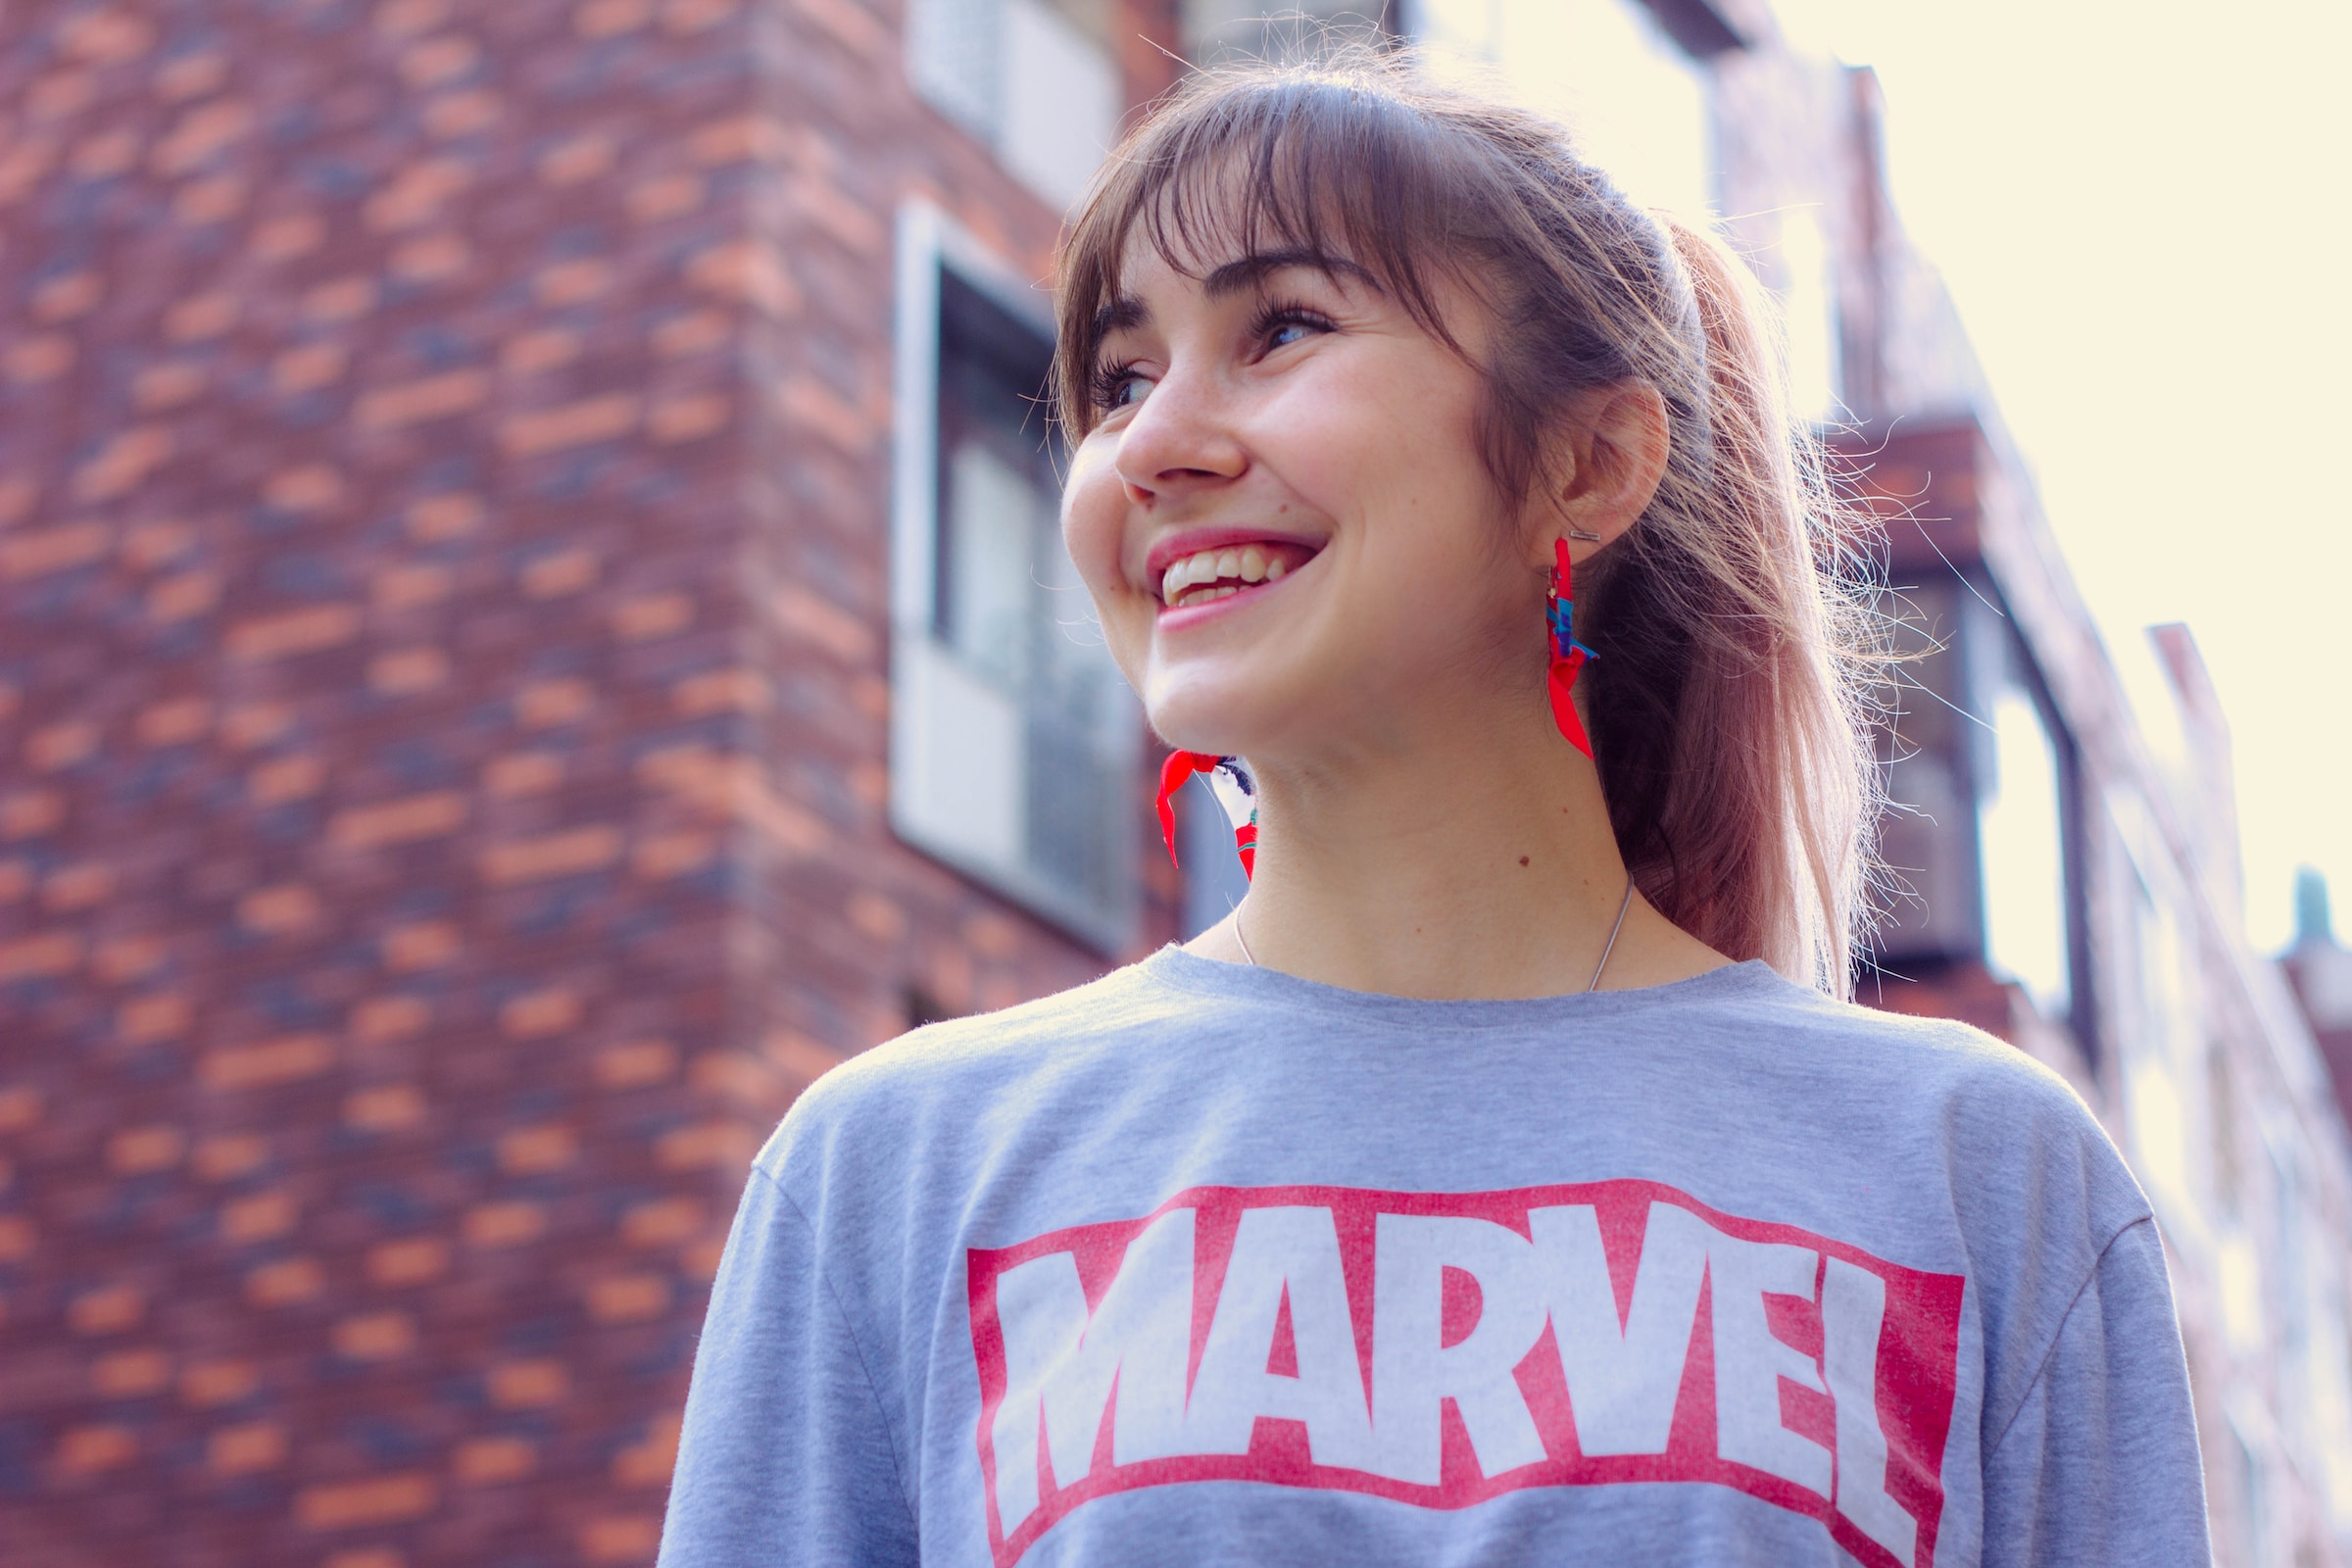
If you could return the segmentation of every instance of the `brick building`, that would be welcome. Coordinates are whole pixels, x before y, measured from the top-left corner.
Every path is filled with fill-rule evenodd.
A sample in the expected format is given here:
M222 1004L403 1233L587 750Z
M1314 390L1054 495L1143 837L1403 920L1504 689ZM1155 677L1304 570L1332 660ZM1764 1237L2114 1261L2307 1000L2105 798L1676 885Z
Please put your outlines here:
M1883 515L1896 646L1910 658L1884 746L1892 802L1882 850L1892 873L1860 999L1898 1011L1965 1017L2067 1076L2114 1135L2150 1197L2169 1251L2198 1406L2218 1561L2268 1568L2352 1561L2352 1354L2343 1261L2352 1233L2352 1147L2318 1040L2278 965L2247 946L2228 725L2187 627L2164 625L2133 646L2104 647L2059 553L2028 473L1932 267L1905 244L1881 172L1877 85L1869 74L1756 48L1726 56L1714 72L1720 211L1760 216L1729 222L1786 303L1801 405L1810 353L1837 451L1858 497ZM2316 940L2290 960L2310 1002L2337 972ZM1827 259L1817 297L1808 278L1816 257ZM1791 246L1789 214L1811 206Z
M366 1568L650 1562L703 1296L750 1152L806 1081L910 1023L1057 990L1220 914L1233 889L1203 812L1188 885L1152 849L1140 723L1090 639L1051 530L1052 479L1031 398L1051 337L1041 292L1058 218L1125 113L1170 79L1171 56L1266 47L1269 29L1240 0L301 0L155 7L26 0L0 40L0 1560ZM1690 0L1429 0L1401 11L1325 4L1339 28L1398 30L1573 115L1597 155L1646 200L1750 215L1730 226L1787 305L1800 402L1854 414L1863 487L1911 503L1890 548L1938 652L1918 678L1987 728L1906 713L1896 793L1931 809L1890 840L1922 902L1897 907L1877 1001L1973 1017L2065 1069L2116 1127L2158 1198L2180 1268L2228 1562L2331 1562L2352 1496L2339 1257L2352 1182L2308 1034L2237 933L2224 772L2181 772L2154 749L2073 594L1934 275L1904 246L1879 178L1872 79L1790 52L1760 6ZM2165 666L2209 758L2222 729L2184 635L2168 635Z
M2060 556L2030 478L1933 271L1905 246L1877 175L1875 83L1848 71L1840 94L1820 74L1810 96L1846 134L1848 178L1814 185L1828 238L1837 449L1858 496L1884 516L1897 646L1910 657L1884 748L1892 802L1883 850L1893 876L1860 998L1897 1011L1965 1017L2064 1074L2110 1128L2149 1196L2167 1246L2196 1395L2218 1562L2265 1567L2352 1561L2352 1355L2343 1262L2352 1231L2352 1146L2319 1045L2278 965L2247 945L2228 724L2188 628L2161 625L2134 646L2104 647ZM1723 74L1719 105L1799 104L1803 63L1760 57ZM1726 121L1722 195L1727 212L1765 212L1802 190L1753 176ZM2317 977L2324 955L2312 945L2300 974Z
M1074 983L1173 929L1163 888L1081 941L892 837L886 812L894 211L918 193L1024 278L1045 269L1056 214L908 86L898 20L848 0L529 0L479 8L431 0L12 8L0 48L0 1559L13 1565L641 1563L651 1559L703 1294L750 1155L802 1083L927 1010L971 1011Z

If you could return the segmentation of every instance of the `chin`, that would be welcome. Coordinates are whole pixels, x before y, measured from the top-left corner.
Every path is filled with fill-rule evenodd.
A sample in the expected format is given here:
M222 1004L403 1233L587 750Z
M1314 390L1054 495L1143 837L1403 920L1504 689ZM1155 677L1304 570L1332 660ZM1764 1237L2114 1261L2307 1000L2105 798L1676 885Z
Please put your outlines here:
M1276 726L1267 712L1263 681L1229 670L1183 669L1153 672L1144 691L1144 706L1152 728L1174 748L1211 755L1242 755Z
M1249 659L1203 659L1152 669L1143 690L1144 708L1152 729L1173 747L1208 755L1255 756L1297 751L1323 724L1338 716L1344 702L1298 669L1262 656ZM1321 702L1310 694L1323 691Z

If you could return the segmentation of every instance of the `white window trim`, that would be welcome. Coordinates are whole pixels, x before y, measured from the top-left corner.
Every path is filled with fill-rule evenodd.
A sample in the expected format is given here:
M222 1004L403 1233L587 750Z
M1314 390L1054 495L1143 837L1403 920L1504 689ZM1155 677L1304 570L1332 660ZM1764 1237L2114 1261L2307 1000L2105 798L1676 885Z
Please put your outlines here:
M919 96L992 151L1000 166L1058 213L1074 208L1102 160L1115 143L1126 108L1125 83L1111 39L1096 36L1050 0L908 0L903 56L907 79Z
M937 586L939 346L941 335L941 271L946 269L1015 319L1031 324L1050 342L1055 334L1053 314L1039 291L934 204L916 197L903 204L898 214L892 470L890 821L901 840L1106 954L1121 953L1134 944L1139 910L1132 890L1108 912L1017 865L980 858L931 827L911 807L923 785L916 766L925 741L915 728L923 713L914 693L931 679L930 664L943 655L934 630Z

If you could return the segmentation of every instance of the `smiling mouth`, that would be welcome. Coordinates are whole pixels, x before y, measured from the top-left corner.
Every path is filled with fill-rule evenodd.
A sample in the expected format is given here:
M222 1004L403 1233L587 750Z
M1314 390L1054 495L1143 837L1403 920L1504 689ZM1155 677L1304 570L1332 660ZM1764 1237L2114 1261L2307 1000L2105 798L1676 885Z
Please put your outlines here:
M1316 553L1312 548L1292 542L1268 540L1203 550L1169 564L1162 576L1158 595L1166 609L1187 608L1262 589L1296 570Z

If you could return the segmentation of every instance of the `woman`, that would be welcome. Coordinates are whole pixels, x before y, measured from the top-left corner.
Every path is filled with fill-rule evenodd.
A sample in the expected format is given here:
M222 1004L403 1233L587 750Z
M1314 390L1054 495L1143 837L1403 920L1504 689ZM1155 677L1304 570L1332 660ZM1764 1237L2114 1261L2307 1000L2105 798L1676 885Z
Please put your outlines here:
M1372 65L1204 77L1151 117L1113 159L1068 239L1059 281L1061 416L1075 440L1064 530L1113 653L1178 758L1172 777L1245 757L1256 803L1254 884L1230 920L1088 987L1005 1012L929 1027L848 1064L807 1092L758 1160L720 1270L698 1358L662 1558L665 1565L806 1563L2187 1563L2207 1560L2198 1452L2163 1257L2144 1200L2090 1115L2047 1071L1964 1026L1885 1017L1845 1004L1872 779L1859 696L1871 667L1809 448L1788 427L1740 267L1709 239L1637 210L1544 122Z

